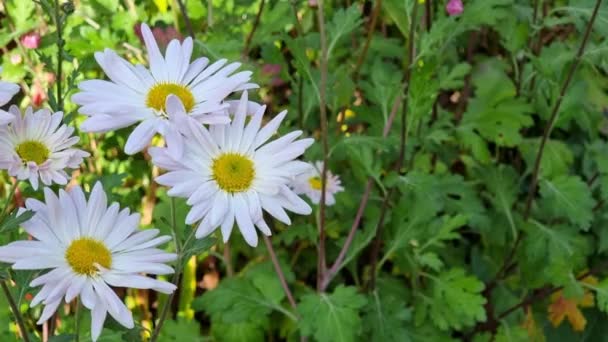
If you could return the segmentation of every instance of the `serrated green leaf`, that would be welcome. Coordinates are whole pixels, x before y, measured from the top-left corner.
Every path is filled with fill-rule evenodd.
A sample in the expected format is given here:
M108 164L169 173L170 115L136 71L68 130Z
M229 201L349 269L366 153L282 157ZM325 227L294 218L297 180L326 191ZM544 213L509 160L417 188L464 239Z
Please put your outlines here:
M588 186L577 176L571 176L561 175L552 180L542 180L540 184L540 193L543 200L538 204L552 214L554 218L563 218L576 225L582 230L587 231L590 227L591 222L593 218L593 210L595 203Z
M419 325L425 320L427 315L439 329L446 330L450 328L459 330L472 325L479 321L484 321L486 318L484 307L486 300L481 294L484 288L484 283L473 276L467 276L464 270L455 268L444 272L436 276L430 276L429 279L432 283L427 293L418 298L417 305L415 309L416 315L416 321Z
M347 287L340 285L331 294L325 293L320 294L316 293L303 296L301 302L298 307L302 318L301 323L302 333L307 336L314 336L317 341L322 342L345 342L356 341L361 331L361 319L358 311L363 308L367 302L366 298L362 295L358 293L356 288L352 287Z

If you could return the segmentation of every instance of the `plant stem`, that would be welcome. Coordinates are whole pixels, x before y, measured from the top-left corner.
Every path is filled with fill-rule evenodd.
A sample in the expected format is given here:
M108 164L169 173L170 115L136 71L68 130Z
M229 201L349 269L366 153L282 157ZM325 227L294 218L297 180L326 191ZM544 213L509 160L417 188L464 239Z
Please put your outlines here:
M585 48L590 36L597 15L602 2L602 0L597 0L589 22L586 29L583 40L580 46L574 61L569 70L566 78L563 84L558 97L552 111L549 121L546 126L536 158L533 171L532 181L529 189L524 212L524 219L527 220L530 214L532 204L538 183L539 172L545 145L549 137L559 113L559 110L566 92L571 82L575 72L582 58Z
M64 108L64 101L62 93L62 68L64 49L64 41L62 35L63 27L62 29L63 22L62 18L60 5L59 0L55 0L55 20L57 35L57 45L58 49L57 54L57 67L56 84L57 102L57 106L56 111L60 111L63 112Z
M298 94L297 98L298 118L298 125L301 130L304 130L304 119L303 114L304 116L303 103L303 79L304 79L303 75L298 75ZM299 18L298 19L296 0L290 0L290 2L294 16L294 24L298 37L303 37L303 30Z
M372 39L379 14L382 7L382 0L376 0L376 2L373 11L372 11L370 24L368 28L368 34L361 53L358 59L353 73L355 81L358 79L358 75L361 67L365 59Z
M80 338L80 329L81 309L81 302L77 297L76 301L77 301L76 305L75 314L75 342L79 342Z
M261 0L259 8L254 21L252 29L249 33L246 39L242 55L243 58L247 58L252 40L256 30L261 20L261 16L265 5L265 0Z
M186 250L189 243L195 232L193 228L191 232L183 244L180 245L176 238L175 242L176 246L175 246L178 257L171 283L178 286L183 266L183 252ZM176 291L173 291L168 297L161 310L161 313L158 319L158 322L154 330L150 340L152 342L156 342L158 338L163 325L166 319L175 296ZM173 236L177 238L177 230L176 217L175 202L172 198L171 205L171 210L172 224Z
M0 282L3 291L9 303L10 307L17 322L20 332L21 337L25 342L29 342L30 340L26 330L23 318L13 298L7 285L7 281Z
M292 293L288 285L283 272L276 256L276 254L273 248L272 243L266 235L262 235L266 246L268 250L269 254L277 275L290 304L296 313L297 316L297 306Z
M230 243L231 242L227 241L224 244L223 254L225 267L226 267L226 271L228 276L231 277L234 275L234 270L232 264L231 252Z
M320 69L320 84L319 99L321 130L323 153L323 166L321 172L321 194L320 203L319 234L318 256L317 275L317 288L320 292L322 285L322 281L327 268L325 250L326 234L325 230L326 210L326 204L327 168L329 151L328 138L328 124L326 102L326 94L328 66L328 61L327 38L325 28L325 22L323 9L324 5L323 1L319 0L317 10L317 17L319 28L321 48Z
M372 186L374 181L372 177L368 177L366 185L355 218L345 242L341 249L337 258L333 264L326 273L323 278L321 289L324 291L327 287L333 278L342 267L348 251L353 241L368 202ZM403 91L400 91L393 104L391 112L388 119L385 124L383 131L383 138L387 138L397 113L398 109L403 97Z
M190 36L194 41L195 38L195 34L189 17L187 13L187 11L184 5L182 0L177 0L178 5L180 9L180 11L184 20L188 31Z
M398 159L395 168L396 173L400 173L402 167L405 159L405 153L407 141L407 119L409 92L409 88L415 56L415 43L414 45L416 25L418 1L414 1L412 13L412 18L410 22L408 48L408 60L404 83L406 86L405 97L401 114L400 146ZM382 237L384 222L391 198L395 188L393 186L385 195L382 205L379 220L376 229L374 242L370 259L371 268L369 289L373 290L375 288L376 272Z

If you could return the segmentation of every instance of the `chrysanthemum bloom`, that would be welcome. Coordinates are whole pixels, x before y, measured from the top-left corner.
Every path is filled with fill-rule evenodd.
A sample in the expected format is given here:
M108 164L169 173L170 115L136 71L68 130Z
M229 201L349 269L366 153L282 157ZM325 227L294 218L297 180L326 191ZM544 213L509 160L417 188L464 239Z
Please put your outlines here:
M582 298L565 298L562 289L551 296L551 303L548 309L549 315L549 319L553 326L557 327L567 318L574 331L584 331L587 322L580 308L592 307L595 305L594 294L586 288ZM593 276L587 276L581 282L594 286L598 285L598 280Z
M310 165L308 171L298 176L293 183L294 191L298 194L306 194L314 204L318 204L320 202L322 191L321 175L323 166L323 161L317 161L314 165ZM339 192L344 191L339 176L333 174L327 169L327 176L325 201L326 205L331 205L335 204L335 199L334 195Z
M80 112L90 117L80 126L84 131L101 132L118 129L139 123L126 142L125 153L134 154L144 149L156 133L168 137L177 135L177 129L167 118L166 100L169 95L174 95L179 98L189 115L204 124L226 124L231 120L221 111L227 106L222 102L231 92L258 87L249 83L251 72L247 71L232 73L239 68L240 63L234 63L224 66L227 60L220 60L208 66L209 60L205 58L199 58L190 63L193 45L192 39L187 37L182 44L177 40L172 40L169 44L164 58L148 26L143 23L141 29L148 53L150 70L140 65L134 66L109 49L95 54L95 58L110 80L87 80L78 84L81 92L74 95L71 100L82 106Z
M167 282L140 275L140 273L159 274L171 274L174 270L164 263L176 260L176 256L155 247L171 239L167 236L156 237L159 233L158 229L138 230L140 214L130 214L129 208L121 210L116 202L107 207L107 198L101 184L97 182L87 202L81 187L74 187L70 192L60 191L58 196L49 189L45 187L45 203L31 198L26 201L27 208L36 214L22 226L35 240L17 241L0 248L0 261L14 264L12 268L18 270L51 270L31 281L30 287L43 286L29 304L33 307L43 302L44 308L37 324L41 324L51 317L63 300L70 302L79 296L82 304L92 312L91 334L94 341L100 336L107 313L126 328L133 328L134 324L131 313L110 286L155 290L164 293L172 293L176 287Z
M256 246L258 241L256 227L264 234L268 236L272 233L263 218L263 210L287 225L291 223L285 209L298 214L306 215L311 213L311 207L293 192L288 186L296 175L306 171L308 164L296 160L313 142L312 138L296 140L303 132L297 131L285 135L276 140L267 143L286 116L286 112L281 113L262 128L261 124L265 107L260 107L245 126L249 104L246 91L234 113L234 120L229 125L214 125L208 130L188 116L184 128L184 148L182 158L177 158L166 148L150 148L153 164L170 171L156 178L157 182L170 187L168 195L188 198L187 203L192 206L186 218L186 224L192 224L200 220L195 234L198 239L210 234L220 226L224 241L228 240L235 221L248 245ZM167 137L167 144L172 144L171 137Z
M463 0L449 0L449 1L446 6L446 10L450 16L454 16L459 15L464 11L464 7L462 1Z
M20 88L17 84L12 83L8 82L0 81L0 106L7 104L11 100L13 96L19 92ZM7 124L13 119L12 115L0 109L0 126ZM0 66L0 73L2 72L2 68Z
M53 114L47 109L43 109L33 112L32 108L28 107L23 116L16 106L12 106L9 110L12 120L9 125L0 128L0 169L6 169L10 175L22 180L28 179L34 189L38 189L39 179L46 185L56 184L66 184L70 178L64 169L77 169L82 162L84 157L88 157L89 153L78 149L70 148L79 141L79 136L72 136L75 128L60 124L64 115L61 111Z

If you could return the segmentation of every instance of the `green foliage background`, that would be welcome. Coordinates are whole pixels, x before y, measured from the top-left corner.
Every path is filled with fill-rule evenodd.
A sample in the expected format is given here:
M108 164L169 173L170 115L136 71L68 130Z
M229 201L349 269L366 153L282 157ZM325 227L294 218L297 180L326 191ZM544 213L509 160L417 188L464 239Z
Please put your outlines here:
M296 341L305 335L309 341L607 341L608 280L590 287L579 280L588 271L601 280L606 278L608 174L608 2L601 7L581 61L566 92L545 148L528 218L526 200L541 139L577 51L594 5L594 0L465 0L463 15L448 17L443 0L421 0L414 12L414 0L326 1L324 6L328 44L328 85L321 88L321 48L315 1L265 0L258 24L254 24L261 2L244 0L184 1L185 6L196 36L194 55L239 60L262 88L249 97L269 105L268 116L288 108L288 120L279 132L301 129L319 141L305 154L308 161L322 160L319 103L324 91L329 120L330 170L341 177L345 191L337 195L337 205L327 208L327 258L330 265L336 260L354 220L368 179L372 181L370 200L344 263L325 291L316 292L318 231L317 226L318 206L310 217L294 217L291 228L275 221L272 241L297 303L297 312L290 307L263 245L253 250L235 233L229 249L219 241L209 248L209 240L193 247L170 319L164 327L160 341ZM108 47L135 63L146 63L146 55L133 27L140 22L189 34L175 0L80 0L64 23L63 90L68 118L77 128L82 119L69 99L81 79L104 78L92 55ZM23 108L40 96L47 97L38 105L56 108L57 27L39 4L28 0L7 0L0 15L1 79L20 83L24 91L13 101ZM131 128L101 135L81 134L81 147L93 153L75 176L86 187L99 180L121 205L143 213L143 226L157 226L169 235L170 205L164 189L152 181L159 171L153 168L146 152L131 157L121 152ZM107 324L100 341L145 339L164 297L152 293L118 289L139 322L135 331L125 331L117 324ZM583 332L575 332L567 322L555 328L548 319L549 292L561 289L565 298L581 298L586 290L595 293L597 306L582 310L588 324ZM5 270L1 276L14 280L13 292L37 340L41 328L33 326L41 308L29 308L27 284L34 274ZM0 297L0 341L11 341L18 337L7 305ZM73 307L64 306L54 341L69 341L74 330ZM4 244L23 235L16 222L0 227L0 241ZM25 49L18 39L31 30L43 36L39 49ZM14 203L40 195L25 186ZM386 139L381 135L393 111L398 114ZM183 222L188 206L178 200L177 222ZM380 239L377 267L372 267L374 239ZM6 199L9 177L2 173L0 192ZM402 168L395 170L402 142L405 146ZM88 317L84 313L81 336L88 336ZM369 32L375 7L379 8L374 32ZM413 62L408 61L410 37L414 38ZM408 68L412 78L403 86ZM403 126L406 142L400 139Z

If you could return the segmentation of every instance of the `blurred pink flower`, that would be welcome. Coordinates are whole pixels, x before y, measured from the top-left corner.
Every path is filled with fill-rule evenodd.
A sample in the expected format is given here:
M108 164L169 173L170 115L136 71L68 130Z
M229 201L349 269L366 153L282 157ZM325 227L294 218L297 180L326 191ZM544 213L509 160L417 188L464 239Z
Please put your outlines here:
M20 40L23 46L29 49L35 49L39 47L40 42L41 38L39 34L35 32L31 32L22 36Z
M308 0L308 3L309 7L316 8L318 5L318 1L316 0Z
M271 81L270 83L272 87L279 87L285 84L286 82L282 79L281 79L279 75L281 71L281 65L279 64L264 64L262 68L262 74L271 77Z
M464 8L462 1L463 0L449 0L448 4L446 6L446 10L450 16L455 16L459 15L463 12Z
M264 64L262 68L262 73L263 73L270 76L279 74L281 70L281 65L279 64Z
M172 26L163 27L161 26L157 26L155 27L151 27L152 33L160 49L163 50L165 49L171 40L176 39L183 42L184 37ZM141 23L137 23L134 27L135 34L136 34L143 44L143 37L141 33Z

